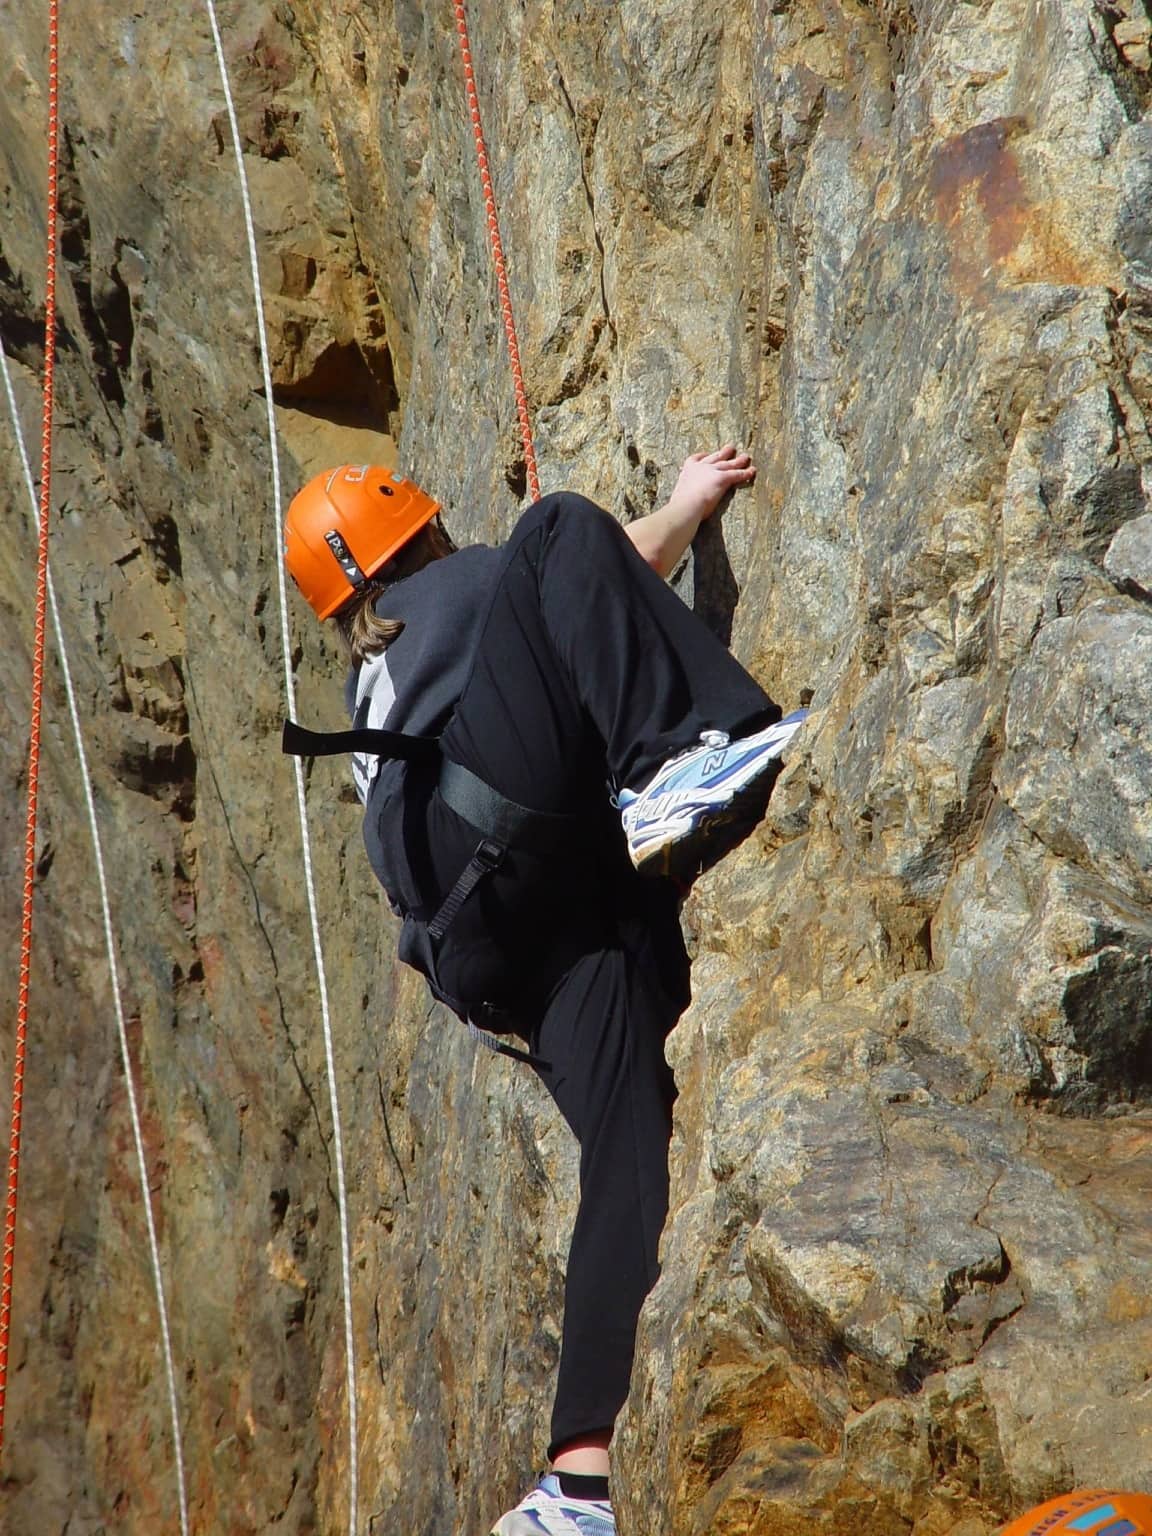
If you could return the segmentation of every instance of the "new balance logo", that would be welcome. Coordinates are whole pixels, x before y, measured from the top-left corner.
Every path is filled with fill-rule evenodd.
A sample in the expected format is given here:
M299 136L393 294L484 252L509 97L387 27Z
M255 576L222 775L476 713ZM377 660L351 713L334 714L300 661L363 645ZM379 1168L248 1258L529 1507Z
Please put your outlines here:
M705 759L702 771L704 775L709 775L723 770L726 761L727 753L725 749L720 749L708 755Z

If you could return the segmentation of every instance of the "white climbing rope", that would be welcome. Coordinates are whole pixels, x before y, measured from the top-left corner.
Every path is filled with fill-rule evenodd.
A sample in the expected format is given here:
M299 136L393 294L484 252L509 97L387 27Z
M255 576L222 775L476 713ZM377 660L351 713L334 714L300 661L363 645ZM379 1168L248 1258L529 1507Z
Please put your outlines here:
M350 1237L343 1152L329 1002L315 889L302 762L296 757L293 762L313 949L320 997L336 1169L340 1229L349 1431L349 1532L355 1536L358 1498L358 1435L351 1283ZM254 222L241 141L214 1L205 0L228 114L243 206L264 388L271 463L277 553L283 548L283 517L274 404ZM289 718L296 718L284 561L277 557L276 566L285 690Z
M136 1155L160 1327L175 1456L181 1536L189 1536L189 1518L175 1371L167 1305L130 1049L122 998L106 871L90 773L74 687L51 571L47 577L49 606L64 683L96 865L110 980ZM0 339L0 366L14 435L31 504L32 529L39 528L39 500L26 448L6 353Z

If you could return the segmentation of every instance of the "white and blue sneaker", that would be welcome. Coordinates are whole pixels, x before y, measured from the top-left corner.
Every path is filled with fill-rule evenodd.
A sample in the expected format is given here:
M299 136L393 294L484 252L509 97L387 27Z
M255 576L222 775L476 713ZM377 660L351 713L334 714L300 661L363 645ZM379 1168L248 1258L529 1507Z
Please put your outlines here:
M669 876L686 884L719 860L750 832L764 813L777 774L780 756L810 712L801 708L757 733L734 741L724 731L703 731L700 744L667 761L641 791L621 790L618 801L631 860L637 871Z
M611 1504L605 1501L570 1498L562 1494L557 1476L551 1473L513 1510L503 1516L492 1529L491 1536L616 1536L617 1528Z

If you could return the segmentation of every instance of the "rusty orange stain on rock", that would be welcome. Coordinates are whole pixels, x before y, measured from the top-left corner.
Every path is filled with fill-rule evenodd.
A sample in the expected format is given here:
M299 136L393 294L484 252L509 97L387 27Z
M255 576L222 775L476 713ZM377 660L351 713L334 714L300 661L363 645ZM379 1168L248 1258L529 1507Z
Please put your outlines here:
M1016 248L1024 234L1030 203L1009 138L1024 124L1021 118L1006 118L983 123L944 142L935 156L929 183L941 221L964 236L964 246L959 250L961 268L968 276L983 275L984 267L974 246L970 215L975 203L984 217L986 253L991 262L1003 262Z
M1048 200L1038 205L1028 187L1012 142L1028 125L1023 117L1006 117L985 122L943 142L934 157L929 184L937 215L951 235L953 269L962 292L986 291L1004 276L1010 281L1086 284L1105 281L1112 266L1098 248L1089 254L1076 248L1073 213Z

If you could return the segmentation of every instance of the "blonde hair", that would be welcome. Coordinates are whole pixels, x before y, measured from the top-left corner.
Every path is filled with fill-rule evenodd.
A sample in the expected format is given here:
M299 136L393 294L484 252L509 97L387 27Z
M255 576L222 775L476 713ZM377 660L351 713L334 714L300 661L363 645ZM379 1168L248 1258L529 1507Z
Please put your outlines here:
M378 616L375 611L376 600L395 583L415 573L434 561L455 552L457 548L438 518L428 523L334 615L338 631L348 650L354 666L383 651L404 630L404 621Z

